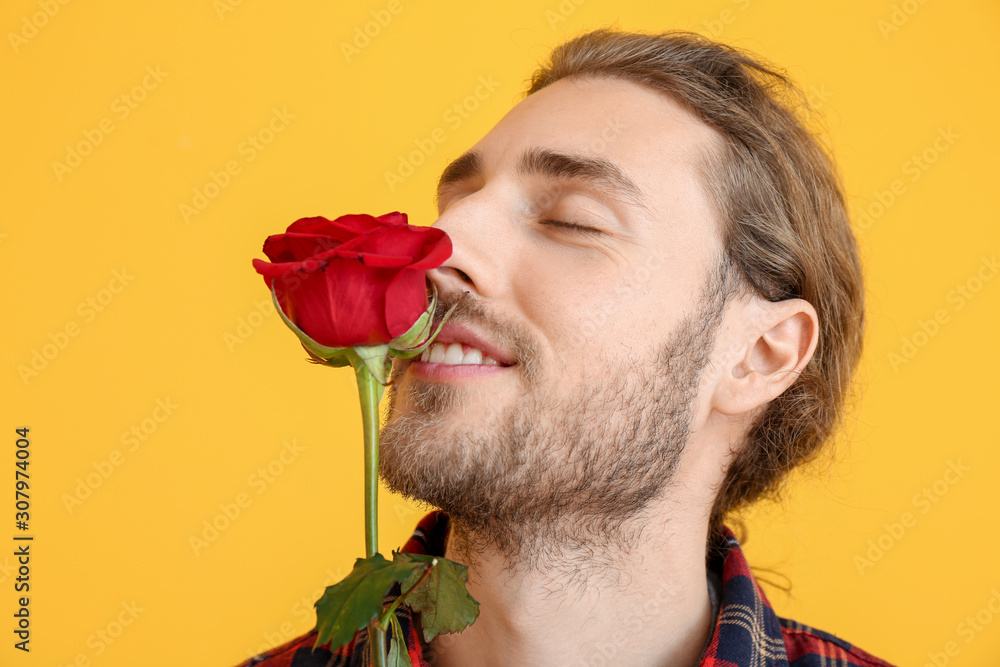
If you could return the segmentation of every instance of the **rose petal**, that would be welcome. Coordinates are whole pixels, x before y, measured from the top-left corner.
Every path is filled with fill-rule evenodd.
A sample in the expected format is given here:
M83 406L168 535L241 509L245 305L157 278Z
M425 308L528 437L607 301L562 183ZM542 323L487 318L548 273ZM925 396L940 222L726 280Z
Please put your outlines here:
M344 231L354 234L360 234L381 226L377 219L367 214L348 214L331 221L321 216L302 218L294 222L287 228L286 232L327 234L334 235Z
M275 264L260 259L254 258L252 261L252 265L257 273L264 277L266 283L269 287L273 279L280 275L279 273L272 270Z
M372 253L363 253L348 251L338 251L336 256L346 259L354 259L361 262L365 265L375 268L406 268L412 260L408 257L391 256Z
M286 233L310 233L325 234L330 233L333 222L322 216L309 217L301 218L290 224L286 230Z
M354 260L332 258L324 270L298 272L294 275L298 278L297 285L290 276L279 281L289 280L288 299L296 316L293 320L305 333L321 344L333 347L382 344L392 340L385 326L384 311L386 285L394 276L391 270L373 270Z
M335 221L320 217L302 218L291 224L285 233L268 237L263 249L272 262L253 259L254 268L274 290L282 309L291 321L319 344L331 347L385 344L405 333L428 308L425 271L441 265L452 253L452 242L442 230L408 225L406 215L397 211L375 217L365 214L339 216Z
M341 237L323 234L287 233L270 237L264 244L264 252L273 261L300 261L342 246L344 242L351 239L353 235L342 231L338 231Z
M408 227L384 227L366 234L360 244L353 245L351 249L363 252L370 252L382 255L393 256L404 256L410 259L420 256L428 228Z
M428 226L424 241L421 252L411 264L409 268L425 270L439 267L450 257L453 251L451 240L442 230Z
M296 260L293 255L288 249L284 241L284 234L270 236L266 239L263 245L263 252L271 261L280 262L287 262Z
M377 268L400 268L408 266L411 261L408 257L385 255L374 253L366 253L345 249L344 245L312 256L303 260L296 260L288 264L301 263L308 264L316 268L322 263L337 258L358 261Z
M373 216L366 214L348 214L337 218L331 223L342 229L349 230L357 234L362 234L375 229L382 227L382 224Z
M421 270L404 269L387 286L385 294L385 320L388 332L391 338L395 338L407 332L425 311L429 306L427 296L425 274Z
M270 280L277 278L289 273L302 269L303 265L302 261L280 262L268 262L258 259L253 259L252 263L256 271L264 277L266 282L270 285Z
M396 211L395 212L387 213L377 217L377 220L386 224L397 225L407 225L407 214Z

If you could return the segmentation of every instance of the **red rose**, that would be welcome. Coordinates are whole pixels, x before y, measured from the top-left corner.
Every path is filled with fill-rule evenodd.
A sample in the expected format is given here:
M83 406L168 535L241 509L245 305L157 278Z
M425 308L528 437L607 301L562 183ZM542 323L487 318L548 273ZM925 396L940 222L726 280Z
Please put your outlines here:
M262 249L272 263L254 258L253 266L273 289L285 315L306 334L321 345L337 348L386 344L406 332L429 307L425 278L425 271L439 266L451 255L451 241L441 229L408 225L406 214L394 212L376 217L367 214L345 215L332 221L322 217L302 218L292 223L285 233L269 236Z

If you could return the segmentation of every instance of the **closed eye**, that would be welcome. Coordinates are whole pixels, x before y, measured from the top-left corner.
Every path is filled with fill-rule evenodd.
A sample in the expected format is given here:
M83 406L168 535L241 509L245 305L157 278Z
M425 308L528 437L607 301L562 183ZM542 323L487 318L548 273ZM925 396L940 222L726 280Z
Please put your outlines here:
M575 223L557 220L543 220L541 224L590 234L599 235L605 233L600 230L595 228Z

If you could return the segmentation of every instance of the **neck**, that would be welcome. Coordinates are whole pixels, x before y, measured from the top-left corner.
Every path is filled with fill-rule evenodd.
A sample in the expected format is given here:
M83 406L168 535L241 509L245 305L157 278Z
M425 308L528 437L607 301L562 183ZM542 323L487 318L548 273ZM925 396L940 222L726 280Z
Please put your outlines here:
M546 539L524 533L524 539L504 546L485 536L496 531L471 531L455 516L451 521L445 557L469 566L468 592L480 603L480 618L462 633L440 636L431 642L426 659L436 667L570 664L581 665L626 664L638 667L669 665L683 667L697 665L711 626L705 555L707 525L675 515L669 521L657 524L646 521L631 528L619 525L616 539L563 531L559 542L553 542L555 532L545 531ZM666 507L660 506L652 516L669 516Z

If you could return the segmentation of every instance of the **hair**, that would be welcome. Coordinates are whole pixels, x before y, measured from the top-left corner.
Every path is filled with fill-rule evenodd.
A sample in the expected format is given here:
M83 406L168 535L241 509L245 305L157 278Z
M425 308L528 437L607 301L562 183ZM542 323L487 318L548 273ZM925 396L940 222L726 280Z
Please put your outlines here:
M731 289L751 292L771 302L800 297L815 307L819 321L818 345L811 359L788 389L764 407L750 425L718 491L709 519L710 546L722 536L723 522L761 497L780 498L782 483L792 469L815 458L836 431L844 411L852 377L861 353L864 327L864 286L856 241L851 230L841 180L833 160L799 113L811 111L805 96L785 74L755 55L684 30L642 35L602 27L555 47L548 61L532 75L526 96L566 77L611 78L632 81L669 95L718 132L722 140L706 148L698 167L720 223L725 258L737 271Z

